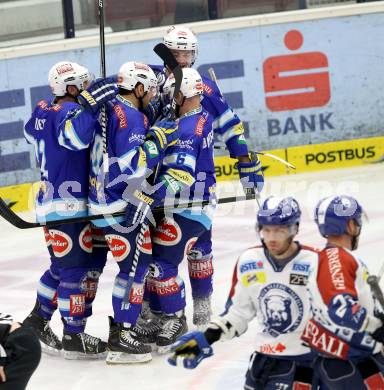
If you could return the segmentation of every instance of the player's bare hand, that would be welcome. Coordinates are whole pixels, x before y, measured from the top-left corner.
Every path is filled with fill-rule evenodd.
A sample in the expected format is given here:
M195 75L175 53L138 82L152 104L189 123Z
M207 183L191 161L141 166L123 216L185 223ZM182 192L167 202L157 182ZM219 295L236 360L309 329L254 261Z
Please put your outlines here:
M4 368L3 366L0 366L0 378L1 382L6 382L6 377L5 373Z

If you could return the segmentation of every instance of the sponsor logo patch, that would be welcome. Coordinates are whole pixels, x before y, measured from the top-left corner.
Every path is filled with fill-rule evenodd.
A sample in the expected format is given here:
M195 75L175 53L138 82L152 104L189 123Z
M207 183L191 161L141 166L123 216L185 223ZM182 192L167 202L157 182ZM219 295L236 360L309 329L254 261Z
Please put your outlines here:
M259 351L260 353L269 354L277 354L281 353L285 351L286 347L284 344L280 343L276 344L278 345L265 344L260 346L260 350Z
M128 255L131 249L131 247L127 239L119 235L115 234L107 234L105 237L107 241L109 247L113 255L114 259L118 262L124 260Z
M289 284L296 285L306 286L307 284L308 279L307 275L299 274L293 274L293 272L290 276Z
M124 111L120 105L114 105L113 108L116 115L119 121L119 126L121 129L127 127L127 120L126 115Z
M310 265L306 263L294 263L292 269L293 271L304 272L308 273L310 268Z
M51 237L51 243L52 247L55 257L59 257L59 258L63 257L69 253L73 247L73 243L71 238L70 237L70 236L63 232L55 229L51 229L50 228L49 233Z
M265 272L246 272L241 278L243 285L247 287L252 285L256 283L266 283L266 276Z
M70 315L73 316L80 315L84 314L85 310L85 295L83 294L77 294L75 295L70 295Z
M177 245L180 241L182 237L182 233L180 228L178 224L173 219L169 218L164 218L154 231L153 242L161 245L170 246Z
M82 249L86 252L88 253L92 253L92 231L90 226L89 224L85 226L81 232L79 238L79 244Z
M241 264L240 269L240 273L248 272L249 271L262 269L264 268L263 261L259 260L260 261L254 261Z
M142 253L148 254L152 254L152 242L150 233L149 229L147 229L144 234L144 238L142 243L138 243L139 248Z
M313 348L322 352L326 354L340 359L347 359L349 349L349 345L332 333L324 328L320 325L312 320L309 320L305 327L301 338L306 342Z
M144 290L143 284L133 283L130 292L129 302L133 304L142 304L143 300Z

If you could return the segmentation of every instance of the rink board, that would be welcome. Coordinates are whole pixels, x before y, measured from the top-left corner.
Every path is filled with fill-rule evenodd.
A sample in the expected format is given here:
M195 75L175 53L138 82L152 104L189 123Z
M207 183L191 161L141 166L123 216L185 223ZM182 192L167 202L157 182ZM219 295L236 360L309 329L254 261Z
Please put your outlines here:
M384 137L374 137L370 138L325 143L314 145L306 145L268 151L267 152L283 159L294 165L296 170L289 169L282 163L270 157L260 156L260 159L263 165L265 177L277 176L329 169L352 167L361 165L384 162ZM38 183L33 184L29 183L5 187L0 188L0 196L12 205L12 209L17 212L30 210L33 206ZM217 180L222 181L234 180L238 179L238 171L236 167L237 160L226 156L215 157L215 169Z

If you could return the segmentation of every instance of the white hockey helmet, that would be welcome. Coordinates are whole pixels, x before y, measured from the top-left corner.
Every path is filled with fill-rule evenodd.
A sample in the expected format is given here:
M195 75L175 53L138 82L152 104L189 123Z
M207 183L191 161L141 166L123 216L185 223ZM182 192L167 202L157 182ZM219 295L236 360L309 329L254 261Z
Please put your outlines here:
M203 94L203 84L202 79L198 71L192 68L182 68L183 77L180 89L186 99L194 96ZM175 84L174 74L171 74L166 81L163 87L163 91L166 95L173 96L174 92Z
M196 60L198 53L198 43L196 35L188 27L182 26L171 26L167 31L163 38L163 43L171 50L192 51L192 61L190 65L191 67Z
M147 65L143 63L131 61L123 64L120 68L118 73L118 77L117 86L124 89L128 91L132 91L136 86L139 83L143 84L145 92L152 91L155 95L157 91L157 78L155 74L151 68Z
M74 62L66 61L61 61L52 66L49 72L48 77L48 82L54 96L65 96L67 92L67 86L76 86L80 91L86 89L90 84L94 78L87 68Z

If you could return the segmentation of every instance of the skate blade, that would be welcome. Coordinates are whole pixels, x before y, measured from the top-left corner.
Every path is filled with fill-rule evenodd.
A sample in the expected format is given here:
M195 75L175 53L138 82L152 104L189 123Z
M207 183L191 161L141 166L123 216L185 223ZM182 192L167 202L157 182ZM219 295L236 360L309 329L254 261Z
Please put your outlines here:
M169 344L171 345L164 346L160 346L156 345L157 349L156 353L161 355L169 353L173 344Z
M89 354L73 351L63 351L63 355L65 359L70 360L94 360L105 359L107 355L107 351L101 353Z
M106 359L106 363L109 364L133 364L144 363L148 362L152 360L152 356L151 353L137 354L130 354L122 352L110 351L109 351Z
M52 356L61 356L62 352L62 350L57 349L46 344L41 341L40 342L41 348L43 353Z

